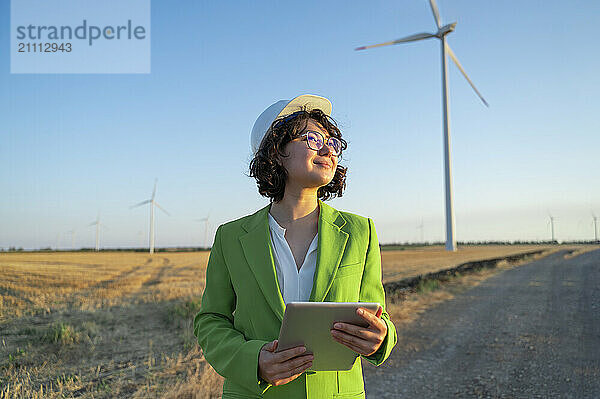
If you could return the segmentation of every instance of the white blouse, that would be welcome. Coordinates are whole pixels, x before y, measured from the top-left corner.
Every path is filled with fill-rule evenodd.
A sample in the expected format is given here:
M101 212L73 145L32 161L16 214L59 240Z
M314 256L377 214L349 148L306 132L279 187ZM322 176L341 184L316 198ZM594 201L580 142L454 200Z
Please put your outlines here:
M286 229L280 226L269 212L268 214L271 240L274 253L274 258L279 288L285 304L294 301L309 301L310 295L312 290L314 273L316 268L318 233L317 233L309 246L301 268L298 270L294 257L285 236Z

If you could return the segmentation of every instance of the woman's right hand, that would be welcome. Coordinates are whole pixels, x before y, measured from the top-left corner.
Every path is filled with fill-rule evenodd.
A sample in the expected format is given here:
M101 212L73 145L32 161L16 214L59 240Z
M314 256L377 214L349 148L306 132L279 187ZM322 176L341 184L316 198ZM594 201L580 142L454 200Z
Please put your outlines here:
M311 354L302 355L306 350L305 346L300 346L284 350L280 352L275 352L278 344L277 339L264 345L260 350L258 362L258 373L261 378L272 385L277 386L285 384L295 379L299 376L312 365L313 355Z

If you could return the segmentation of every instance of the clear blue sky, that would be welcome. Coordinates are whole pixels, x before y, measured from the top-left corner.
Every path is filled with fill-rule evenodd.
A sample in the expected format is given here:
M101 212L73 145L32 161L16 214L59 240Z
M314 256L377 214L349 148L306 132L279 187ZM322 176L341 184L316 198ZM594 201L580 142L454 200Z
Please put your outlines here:
M158 180L157 201L173 215L157 214L157 246L202 245L205 225L193 220L211 214L210 242L217 225L253 212L269 202L258 194L254 180L245 175L250 157L249 132L258 114L275 101L308 92L328 97L349 146L343 161L349 168L346 195L330 202L333 207L373 218L382 243L419 240L422 218L425 240L444 240L444 217L440 48L437 39L356 52L357 46L382 42L421 32L434 32L434 21L427 1L192 2L178 3L153 0L151 19L151 74L10 75L9 40L10 14L9 1L0 2L0 187L0 247L71 247L70 229L76 229L75 246L94 246L94 227L86 227L100 211L104 225L100 246L117 247L147 244L149 209L128 207L150 197L155 176ZM599 131L600 56L596 27L600 1L521 1L483 2L438 0L443 22L459 22L448 42L491 107L484 107L453 64L449 74L455 208L458 240L550 239L547 211L556 216L557 239L592 239L591 208L600 216Z

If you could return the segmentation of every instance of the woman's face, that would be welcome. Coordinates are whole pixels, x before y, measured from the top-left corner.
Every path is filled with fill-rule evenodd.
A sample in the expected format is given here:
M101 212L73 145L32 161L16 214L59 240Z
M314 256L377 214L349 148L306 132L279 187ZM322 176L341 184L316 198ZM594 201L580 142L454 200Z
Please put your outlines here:
M338 162L338 157L334 155L328 145L325 145L318 151L308 148L306 141L301 138L296 138L284 146L283 153L290 155L287 157L280 157L282 163L288 173L288 179L286 184L296 185L302 188L314 187L318 188L329 184L334 177ZM326 142L330 136L326 129L316 121L309 119L306 127L301 133L308 131L316 131L322 134Z

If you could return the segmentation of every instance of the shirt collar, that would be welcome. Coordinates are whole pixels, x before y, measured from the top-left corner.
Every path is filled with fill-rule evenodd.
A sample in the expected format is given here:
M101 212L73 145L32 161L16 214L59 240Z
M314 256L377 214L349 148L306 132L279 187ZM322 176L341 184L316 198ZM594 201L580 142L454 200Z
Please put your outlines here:
M276 220L274 219L270 213L268 213L268 217L270 229L276 234L283 239L285 239L285 235L286 229L280 226ZM312 251L317 250L318 244L318 232L311 243L311 244L308 249L307 253L311 253Z
M317 232L307 251L307 253L310 253L317 250L318 248L318 232Z
M279 236L283 238L285 237L285 235L286 229L280 226L270 213L268 213L269 223L269 225L272 231L273 231Z

